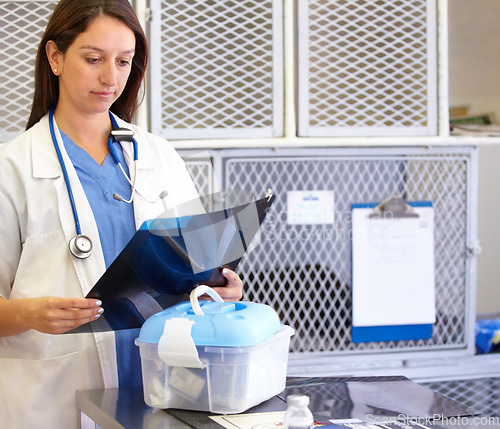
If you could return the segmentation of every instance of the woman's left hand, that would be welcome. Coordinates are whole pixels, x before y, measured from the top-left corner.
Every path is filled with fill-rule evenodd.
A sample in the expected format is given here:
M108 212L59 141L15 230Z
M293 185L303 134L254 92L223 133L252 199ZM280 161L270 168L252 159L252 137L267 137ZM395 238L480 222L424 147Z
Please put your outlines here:
M225 267L222 271L222 275L227 279L227 283L225 287L212 287L225 301L239 301L242 297L242 293L243 285L241 280L237 274L233 271Z

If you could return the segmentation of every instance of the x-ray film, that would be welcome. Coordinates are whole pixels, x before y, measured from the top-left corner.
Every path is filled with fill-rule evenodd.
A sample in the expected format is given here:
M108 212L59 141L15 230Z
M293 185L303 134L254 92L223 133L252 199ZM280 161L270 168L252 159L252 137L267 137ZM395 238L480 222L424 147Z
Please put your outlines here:
M83 332L128 329L140 327L147 318L159 311L187 298L186 294L199 284L205 284L211 286L224 286L226 282L220 271L225 267L235 270L243 256L259 237L259 228L274 199L274 195L258 200L249 200L247 194L234 191L227 191L202 198L202 203L218 209L207 213L176 217L162 217L145 222L86 297L101 299L104 310L103 317L70 332Z

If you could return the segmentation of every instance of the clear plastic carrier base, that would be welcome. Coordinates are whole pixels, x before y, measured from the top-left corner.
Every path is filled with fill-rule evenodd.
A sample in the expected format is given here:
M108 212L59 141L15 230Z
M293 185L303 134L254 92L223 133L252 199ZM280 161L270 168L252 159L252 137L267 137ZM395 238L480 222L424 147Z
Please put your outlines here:
M203 411L224 414L243 412L285 390L289 346L294 330L288 326L281 325L275 311L267 305L249 302L223 302L209 287L201 286L191 293L191 302L184 302L154 315L145 322L135 343L140 347L145 403L154 408L172 408ZM207 291L216 301L203 301L198 303L197 297Z

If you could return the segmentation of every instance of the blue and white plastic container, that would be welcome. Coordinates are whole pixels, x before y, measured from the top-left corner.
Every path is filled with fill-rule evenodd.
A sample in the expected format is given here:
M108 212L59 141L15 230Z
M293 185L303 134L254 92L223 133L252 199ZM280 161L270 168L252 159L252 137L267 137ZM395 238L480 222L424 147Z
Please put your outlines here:
M200 286L193 291L189 302L184 302L153 315L144 324L135 343L140 347L145 403L156 408L173 408L206 411L224 414L242 412L262 402L283 391L285 386L290 339L294 332L292 328L281 324L275 311L267 305L249 302L223 302L219 295L206 286ZM198 296L207 292L215 301L198 301Z

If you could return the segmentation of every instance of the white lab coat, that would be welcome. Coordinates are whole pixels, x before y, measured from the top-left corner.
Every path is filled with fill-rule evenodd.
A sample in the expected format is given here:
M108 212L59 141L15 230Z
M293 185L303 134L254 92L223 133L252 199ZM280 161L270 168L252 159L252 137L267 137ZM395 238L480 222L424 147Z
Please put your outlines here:
M40 122L11 142L0 146L0 296L7 299L49 296L85 296L106 269L96 224L90 207L76 173L62 145L62 150L78 212L82 233L91 237L95 248L88 259L81 260L71 256L68 250L68 242L75 234L75 224L65 184L49 131L48 116L44 116ZM75 390L82 389L118 386L114 333L48 335L30 329L22 334L0 338L0 428L31 429L35 428L68 429L76 427ZM169 191L165 201L168 207L195 198L197 193L182 160L165 140L153 136L138 128L118 120L119 125L134 129L139 151L137 190L153 201L164 190ZM135 222L138 228L145 220L158 216L164 209L164 202L148 203L136 193L134 201ZM124 141L123 148L131 175L133 154L130 143Z

